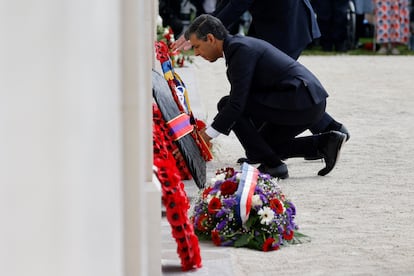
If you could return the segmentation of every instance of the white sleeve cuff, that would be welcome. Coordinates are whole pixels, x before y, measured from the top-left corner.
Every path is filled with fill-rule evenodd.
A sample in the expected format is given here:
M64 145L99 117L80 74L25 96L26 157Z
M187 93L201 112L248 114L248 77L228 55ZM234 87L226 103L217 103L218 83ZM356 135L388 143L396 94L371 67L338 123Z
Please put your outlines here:
M221 133L214 129L213 127L209 126L208 126L205 132L209 137L214 138L215 138L221 134Z

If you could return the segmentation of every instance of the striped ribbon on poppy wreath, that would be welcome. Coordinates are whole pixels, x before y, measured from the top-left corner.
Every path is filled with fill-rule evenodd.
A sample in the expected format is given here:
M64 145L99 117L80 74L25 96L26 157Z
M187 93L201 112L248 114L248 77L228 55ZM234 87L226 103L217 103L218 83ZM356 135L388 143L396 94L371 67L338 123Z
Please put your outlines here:
M185 113L181 113L181 114L172 119L166 123L168 125L169 129L169 135L172 136L173 140L175 141L193 131L194 127L190 122L190 116Z
M238 203L235 212L236 218L240 224L244 224L248 220L252 204L252 197L254 193L256 187L258 175L258 170L254 167L245 162L242 165L242 173L241 177L236 194L236 199Z

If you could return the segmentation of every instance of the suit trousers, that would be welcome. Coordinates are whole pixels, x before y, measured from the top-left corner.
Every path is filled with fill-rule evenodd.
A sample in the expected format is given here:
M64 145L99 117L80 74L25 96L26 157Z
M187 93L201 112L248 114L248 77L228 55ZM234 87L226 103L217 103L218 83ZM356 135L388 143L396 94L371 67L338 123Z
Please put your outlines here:
M308 109L302 110L285 110L270 108L254 101L249 101L244 113L236 122L232 129L238 139L245 150L247 158L257 163L263 163L269 166L273 167L281 164L281 159L292 157L316 156L318 150L319 140L321 135L313 135L300 137L296 137L320 120L325 112L326 100ZM228 96L224 96L218 104L218 111L228 102Z

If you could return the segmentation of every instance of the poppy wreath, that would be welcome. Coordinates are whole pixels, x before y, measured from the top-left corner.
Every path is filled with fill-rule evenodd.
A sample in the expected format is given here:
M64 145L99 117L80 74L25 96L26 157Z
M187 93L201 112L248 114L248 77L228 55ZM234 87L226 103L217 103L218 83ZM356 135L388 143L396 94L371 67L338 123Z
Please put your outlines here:
M156 104L153 104L153 121L154 127L153 140L154 154L160 154L164 150L160 148L163 147L167 150L163 154L171 153L174 157L174 163L177 168L180 175L181 179L186 180L192 179L192 176L178 147L170 137L169 132L169 128L162 116L161 112ZM163 157L166 158L166 156Z
M193 226L187 215L190 205L185 191L183 182L181 180L180 170L178 169L176 160L172 154L171 147L173 144L170 139L166 139L166 125L157 106L153 104L153 136L154 166L157 168L155 173L162 186L162 202L166 209L166 217L171 226L173 238L177 241L177 253L181 261L181 267L184 272L196 268L202 267L201 257L198 239L195 234Z
M200 151L201 156L203 157L205 161L209 161L213 159L213 156L211 150L211 144L205 141L200 134L200 131L206 127L206 125L203 121L196 118L193 114L191 110L188 96L188 92L186 88L184 83L180 77L175 71L172 64L171 58L171 54L168 45L163 41L156 41L155 46L156 58L160 61L161 67L165 78L171 91L173 98L177 105L180 111L186 114L190 117L190 122L194 129L190 132Z

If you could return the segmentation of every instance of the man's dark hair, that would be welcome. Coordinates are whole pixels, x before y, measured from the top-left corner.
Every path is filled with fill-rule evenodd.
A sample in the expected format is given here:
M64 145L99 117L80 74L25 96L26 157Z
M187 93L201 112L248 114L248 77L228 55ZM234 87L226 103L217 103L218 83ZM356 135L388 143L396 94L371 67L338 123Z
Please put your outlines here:
M184 35L186 40L188 40L191 34L196 34L197 39L205 41L207 40L207 34L211 33L215 37L220 40L224 40L228 33L227 30L219 19L211 15L207 14L203 14L194 19L194 20L190 25L186 31Z

